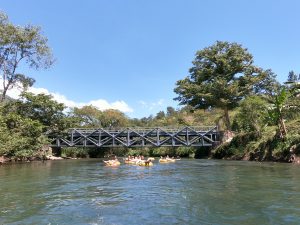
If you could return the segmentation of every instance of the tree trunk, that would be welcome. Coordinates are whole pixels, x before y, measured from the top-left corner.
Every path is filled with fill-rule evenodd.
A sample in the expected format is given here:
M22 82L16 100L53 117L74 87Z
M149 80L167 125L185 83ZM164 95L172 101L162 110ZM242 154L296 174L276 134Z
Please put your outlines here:
M280 124L280 128L281 138L284 139L287 134L287 131L285 123L281 115L279 120Z
M225 124L227 130L230 131L231 131L230 119L228 110L226 107L224 110Z
M3 93L2 91L0 102L3 102L5 100L7 91L8 89L7 85L5 88L4 86Z

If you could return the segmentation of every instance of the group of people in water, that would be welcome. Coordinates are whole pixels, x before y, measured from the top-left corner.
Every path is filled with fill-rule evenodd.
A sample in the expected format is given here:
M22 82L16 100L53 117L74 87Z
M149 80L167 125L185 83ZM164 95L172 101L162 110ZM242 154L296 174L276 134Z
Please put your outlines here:
M156 160L154 158L150 157L146 159L145 158L143 155L139 155L137 156L129 156L125 158L124 159L124 163L131 164L133 164L143 166L151 166L153 165L152 161Z
M140 155L136 156L129 156L123 159L124 161L124 163L129 164L143 166L152 166L155 159L156 158L150 157L149 157L146 159L143 155ZM114 159L105 161L103 162L108 166L117 166L121 164L117 157L115 155ZM180 160L180 158L176 158L172 157L171 159L168 155L166 157L162 157L162 155L159 160L160 163L164 163L175 162L176 160Z

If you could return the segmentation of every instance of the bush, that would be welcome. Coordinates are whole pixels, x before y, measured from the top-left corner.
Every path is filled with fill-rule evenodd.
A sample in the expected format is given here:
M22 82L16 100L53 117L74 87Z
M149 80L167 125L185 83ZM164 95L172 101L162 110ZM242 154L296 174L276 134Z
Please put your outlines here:
M88 149L84 148L71 147L69 148L62 148L61 152L61 156L63 157L80 158L87 158L88 156Z
M193 154L195 153L197 148L195 147L177 147L175 152L176 156L184 157L188 157Z
M176 148L172 147L161 147L157 148L153 148L153 150L151 152L151 156L157 157L162 156L167 156L167 155L171 156L175 156L176 154Z
M145 156L149 156L149 149L147 148L139 148L135 149L129 149L127 153L127 155L134 156L142 155Z
M260 132L248 132L250 133L245 133L237 135L230 141L232 142L222 144L213 151L212 156L214 158L220 159L229 157L234 156L241 157L245 154L247 147L247 146L250 142L258 140L260 136Z

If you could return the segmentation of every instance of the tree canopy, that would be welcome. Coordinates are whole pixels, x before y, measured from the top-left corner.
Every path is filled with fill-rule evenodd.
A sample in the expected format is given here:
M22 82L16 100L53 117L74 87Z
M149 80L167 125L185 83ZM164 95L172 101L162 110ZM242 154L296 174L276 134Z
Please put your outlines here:
M29 25L21 26L16 26L9 21L7 15L1 12L0 13L0 74L1 72L3 86L0 100L2 101L5 99L7 91L15 85L22 85L25 89L33 84L35 80L23 74L18 73L17 69L20 63L24 62L30 67L35 69L44 68L48 68L54 62L51 50L47 44L47 38L41 34L41 27Z
M174 99L185 105L190 105L196 108L205 109L212 107L217 107L223 109L224 111L225 122L227 129L230 129L230 121L228 111L238 106L238 102L255 91L255 86L262 83L263 80L267 77L267 73L264 73L262 69L253 64L253 56L249 53L247 49L243 48L240 44L218 41L215 44L197 52L195 59L192 63L193 65L189 71L190 74L184 79L177 81L175 91L179 95Z

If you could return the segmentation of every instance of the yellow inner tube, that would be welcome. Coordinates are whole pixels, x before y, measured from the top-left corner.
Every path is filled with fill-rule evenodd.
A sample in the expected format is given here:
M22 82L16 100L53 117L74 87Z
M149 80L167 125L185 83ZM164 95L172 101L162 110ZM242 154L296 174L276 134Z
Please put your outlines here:
M104 161L105 165L108 166L119 166L120 164L120 162L118 161L111 160L107 161Z
M140 162L138 163L137 164L137 165L142 166L153 166L153 163L151 162Z
M173 159L159 159L159 162L162 163L167 163L174 162L177 160Z
M129 160L125 160L124 163L129 164L136 164L136 162L134 161Z

